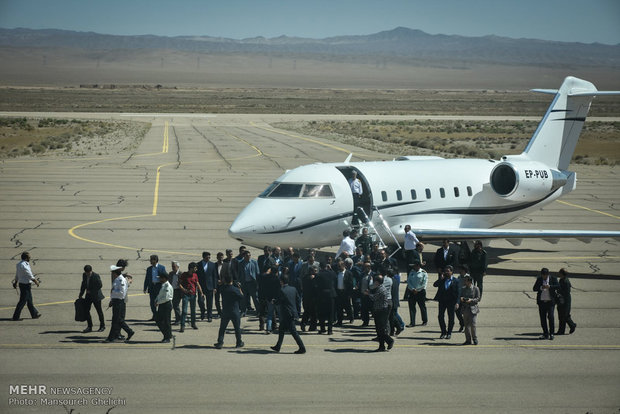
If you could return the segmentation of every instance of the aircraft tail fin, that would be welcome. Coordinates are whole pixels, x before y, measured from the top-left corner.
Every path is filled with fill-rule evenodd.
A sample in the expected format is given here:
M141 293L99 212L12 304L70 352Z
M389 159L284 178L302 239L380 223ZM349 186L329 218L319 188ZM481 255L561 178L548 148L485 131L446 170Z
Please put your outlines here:
M559 90L533 89L534 92L548 93L555 94L555 97L523 153L530 159L542 162L553 168L563 170L567 169L574 151L593 98L598 95L620 95L620 91L598 91L592 83L573 77L566 77Z

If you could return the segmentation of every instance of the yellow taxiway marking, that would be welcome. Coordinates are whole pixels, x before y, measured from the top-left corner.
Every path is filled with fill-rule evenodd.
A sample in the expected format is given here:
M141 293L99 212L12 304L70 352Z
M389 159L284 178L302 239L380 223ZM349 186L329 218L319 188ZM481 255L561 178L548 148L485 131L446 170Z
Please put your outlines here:
M150 214L146 214L129 216L103 219L85 223L79 224L68 230L69 235L81 241L121 249L134 251L143 250L143 248L119 245L85 238L80 236L74 232L78 229L101 223L114 221L127 220L138 218L153 217L157 216L159 197L160 180L162 168L173 165L186 165L198 163L223 162L217 158L216 160L183 162L171 162L157 166L153 202L153 206ZM247 141L230 133L226 132L226 134L244 143L254 149L257 153L251 155L243 156L227 159L229 161L234 161L257 157L263 155L263 152L255 146ZM150 249L146 250L150 252L175 255L194 256L194 253L177 252L173 251ZM162 152L153 154L158 155L168 152L168 123L166 120L164 131L164 140Z
M348 150L344 148L338 146L323 142L310 138L304 137L299 135L278 130L257 125L253 122L250 122L251 125L257 128L265 130L271 132L310 142L346 153L347 154L353 153L353 151Z
M560 200L556 200L560 203L573 207L582 209L596 213L608 216L620 220L620 217L615 215L598 210L589 208L587 207L572 203Z
M164 128L164 140L162 150L161 152L164 153L168 153L169 145L169 128L168 130L169 125L168 121L165 121Z
M74 299L70 300L62 301L55 302L43 303L37 303L36 305L37 307L42 306L58 305L63 304L67 304L74 303ZM139 296L148 295L144 293L137 293L139 294L135 294L127 295L128 297ZM14 307L2 307L0 310L5 310L14 309Z

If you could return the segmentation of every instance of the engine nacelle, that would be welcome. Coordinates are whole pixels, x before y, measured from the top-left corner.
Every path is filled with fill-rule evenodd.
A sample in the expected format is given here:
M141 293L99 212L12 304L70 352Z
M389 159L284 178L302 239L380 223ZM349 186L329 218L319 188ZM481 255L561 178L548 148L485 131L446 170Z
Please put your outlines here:
M567 181L567 177L564 173L550 168L544 164L533 161L523 161L519 160L518 162L508 162L504 161L499 163L493 169L490 175L490 183L492 188L496 194L504 198L514 201L534 201L543 198L564 185Z

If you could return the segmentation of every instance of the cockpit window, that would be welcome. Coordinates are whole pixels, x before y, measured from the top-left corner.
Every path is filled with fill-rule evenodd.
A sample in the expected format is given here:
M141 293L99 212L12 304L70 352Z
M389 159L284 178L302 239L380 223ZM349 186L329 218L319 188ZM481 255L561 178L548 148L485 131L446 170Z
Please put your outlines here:
M298 198L302 188L302 184L279 183L269 194L267 197L272 198L278 197L279 198Z
M291 183L274 182L265 190L258 197L267 198L297 198L301 197L306 198L333 198L333 192L329 184L313 184Z
M274 182L268 186L259 196L260 197L267 197L279 183L278 182Z
M302 194L302 197L333 197L333 193L329 184L305 184Z

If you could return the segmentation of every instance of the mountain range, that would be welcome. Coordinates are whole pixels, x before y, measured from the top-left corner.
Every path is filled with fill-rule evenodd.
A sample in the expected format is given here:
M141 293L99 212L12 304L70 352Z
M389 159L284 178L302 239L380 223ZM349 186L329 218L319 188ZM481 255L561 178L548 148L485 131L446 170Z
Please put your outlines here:
M277 57L290 56L298 58L356 60L371 58L388 59L404 64L421 61L434 62L486 63L509 65L559 65L620 68L620 45L590 44L529 39L516 39L496 36L470 37L454 35L432 35L419 30L401 27L392 30L366 35L341 36L316 39L282 36L274 38L259 37L238 39L204 36L185 36L169 37L149 35L123 36L50 29L42 30L22 29L0 29L0 46L18 48L69 48L93 51L130 50L172 50L184 52L212 54L257 54Z

